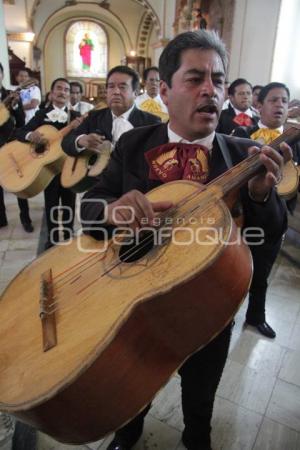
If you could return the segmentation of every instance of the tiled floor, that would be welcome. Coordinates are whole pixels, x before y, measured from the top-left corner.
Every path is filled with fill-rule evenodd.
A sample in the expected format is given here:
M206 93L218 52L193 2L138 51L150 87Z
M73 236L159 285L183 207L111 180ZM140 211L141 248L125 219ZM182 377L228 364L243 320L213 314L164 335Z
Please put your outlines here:
M299 296L300 280L300 270L281 253L272 273L267 305L268 320L278 333L275 341L264 338L252 329L243 327L246 305L246 301L236 316L236 322L233 332L230 353L218 391L214 409L212 442L214 450L300 450L300 300ZM9 280L27 263L35 257L38 242L43 203L42 195L30 200L31 212L36 231L30 235L24 232L18 220L18 210L15 198L7 194L6 198L9 226L0 230L0 290L4 288ZM181 443L182 417L180 403L180 380L176 374L157 396L147 417L143 436L135 447L135 450L184 450ZM102 441L80 446L71 446L60 444L47 436L39 433L38 438L38 450L105 449L112 436ZM285 242L284 249L300 260L300 243L292 242ZM300 218L297 214L291 221L295 224Z

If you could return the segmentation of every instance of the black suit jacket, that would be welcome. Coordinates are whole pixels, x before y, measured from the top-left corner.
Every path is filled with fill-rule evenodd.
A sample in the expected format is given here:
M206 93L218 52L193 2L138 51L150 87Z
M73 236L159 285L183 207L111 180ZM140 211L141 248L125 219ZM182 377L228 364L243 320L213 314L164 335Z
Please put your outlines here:
M21 128L16 132L16 139L26 143L26 136L28 132L34 131L38 128L43 125L50 125L54 127L59 130L65 127L68 123L67 121L63 123L59 122L49 122L47 115L50 111L54 109L52 105L47 108L38 110L31 120L27 124ZM70 122L77 117L80 117L80 113L72 110L69 111L70 115ZM65 108L65 111L68 112L68 108Z
M72 131L66 136L64 138L62 142L62 149L69 155L77 157L78 153L75 147L75 141L77 137L83 134L97 133L105 136L110 141L112 141L112 114L110 108L103 108L105 109L91 111L88 116L79 127ZM129 116L128 121L135 127L140 127L161 122L160 118L149 113L142 111L135 107Z
M81 210L82 221L96 221L102 218L103 207L88 202L91 199L104 199L109 203L114 201L130 190L135 189L145 193L163 183L148 178L149 168L144 156L145 152L157 146L168 142L167 124L160 124L131 130L121 136L118 142L107 167L99 176L96 185L84 195ZM252 227L261 227L265 232L266 242L277 242L286 228L286 207L273 189L267 202L259 203L252 201L249 196L247 186L239 190L243 207L245 222L245 226ZM210 181L227 170L228 166L224 153L228 153L233 165L235 165L247 156L247 148L252 145L254 141L216 134L210 161ZM92 228L86 231L97 239L103 239L101 232L92 229L98 225L87 225ZM107 227L110 232L113 227Z
M227 109L223 110L222 111L219 120L216 132L223 133L229 135L230 135L235 128L239 127L240 126L233 121L233 120L236 115L234 110L230 104L229 104ZM259 120L259 116L253 115L252 119L253 125L257 124Z
M9 139L13 139L14 133L15 128L18 128L23 126L25 122L25 114L23 109L21 99L19 101L16 108L8 108L10 115L9 119L5 123L0 126L0 146L4 145ZM1 100L3 101L8 96L10 92L3 87L0 89L1 93Z

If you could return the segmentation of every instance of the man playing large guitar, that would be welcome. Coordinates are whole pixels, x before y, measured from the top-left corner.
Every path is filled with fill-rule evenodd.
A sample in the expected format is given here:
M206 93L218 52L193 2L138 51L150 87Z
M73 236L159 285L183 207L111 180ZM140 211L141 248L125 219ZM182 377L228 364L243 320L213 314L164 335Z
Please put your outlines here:
M260 113L260 119L257 125L246 127L239 127L234 130L233 135L252 139L256 140L262 144L269 144L280 136L283 132L285 123L287 119L290 94L289 90L285 84L277 82L272 82L262 88L258 96L258 109ZM249 292L249 302L246 317L246 323L255 327L262 334L270 338L276 338L276 333L266 321L265 312L265 307L267 288L268 284L267 280L280 249L282 241L280 238L277 242L263 248L259 247L251 247L254 265L254 269L253 276ZM292 146L293 154L293 158L296 162L300 163L300 145L297 143ZM297 199L297 194L295 193L294 197L287 202L289 209L292 210ZM297 192L298 178L298 174L295 168L295 187Z
M23 110L21 101L18 92L11 92L11 93L2 86L3 74L3 67L0 62L0 98L1 102L0 107L0 147L4 145L7 141L13 137L16 128L22 127L25 122L25 114ZM20 214L20 220L25 231L30 233L34 230L29 213L29 205L27 199L17 198ZM8 225L4 200L4 192L2 187L0 185L0 228Z
M68 110L68 106L70 97L70 83L64 78L58 78L52 82L51 89L51 105L45 109L39 110L27 124L16 133L16 138L23 142L30 142L34 144L43 144L43 136L38 130L39 127L46 124L54 126L58 130L64 128L69 122L73 121L75 128L80 122L74 121L81 115L77 112ZM47 241L45 245L45 250L59 242L58 217L58 209L60 202L60 198L63 208L63 217L64 239L71 238L74 220L75 201L76 195L71 191L62 187L60 181L60 175L56 175L44 191L46 219L47 223Z
M134 103L139 87L139 78L137 73L132 69L126 66L116 66L109 71L106 82L107 92L107 101L108 107L100 110L91 111L88 116L77 129L68 134L62 141L62 148L69 156L76 157L84 156L85 150L92 152L99 153L104 140L110 141L114 146L121 135L125 132L133 128L153 124L160 122L159 118L153 115L138 109Z
M160 94L169 111L170 120L168 124L161 124L129 131L121 137L107 167L100 176L96 185L84 197L81 210L82 220L90 225L86 232L100 239L104 236L99 229L99 220L104 219L108 231L121 224L128 222L130 227L139 228L142 223L151 223L157 212L166 212L173 205L167 200L151 204L144 194L153 188L174 179L203 180L210 181L227 170L231 159L234 166L251 152L257 152L258 148L251 147L251 141L219 135L215 131L224 100L224 87L227 64L226 50L223 43L214 32L201 30L177 35L165 48L159 60L160 84ZM179 370L181 378L183 415L185 428L182 437L184 445L190 450L211 450L210 424L216 390L222 374L228 351L232 324L230 323L204 348L187 358ZM286 224L285 208L274 187L281 176L284 158L271 148L266 146L261 149L260 160L266 171L252 178L240 191L240 197L244 212L246 227L251 226L259 227L264 232L265 242L276 242L283 234ZM130 450L142 434L144 417L148 410L149 405L135 418L117 432L108 450ZM291 149L283 143L282 148L285 159L291 159ZM108 204L105 209L102 200L106 200Z

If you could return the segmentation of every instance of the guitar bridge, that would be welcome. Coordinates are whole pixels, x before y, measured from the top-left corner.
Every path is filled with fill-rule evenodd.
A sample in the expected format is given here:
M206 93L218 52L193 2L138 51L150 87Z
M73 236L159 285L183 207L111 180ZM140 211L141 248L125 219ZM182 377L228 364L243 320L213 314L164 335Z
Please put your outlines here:
M42 325L43 345L43 350L44 352L54 347L57 343L57 339L56 322L55 313L53 310L53 291L52 272L51 268L41 275L40 296L40 317Z

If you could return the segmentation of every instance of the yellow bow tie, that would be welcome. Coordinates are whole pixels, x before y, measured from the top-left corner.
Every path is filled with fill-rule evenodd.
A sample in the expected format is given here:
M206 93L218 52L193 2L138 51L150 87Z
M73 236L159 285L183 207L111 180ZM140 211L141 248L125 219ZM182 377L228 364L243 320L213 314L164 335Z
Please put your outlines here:
M277 129L261 128L250 135L251 139L255 140L261 143L262 144L266 145L273 141L279 136L281 135L281 132Z
M163 112L161 106L158 102L151 98L146 100L140 104L139 108L144 111L155 115L161 118L162 121L165 122L167 121L169 117L167 113Z

